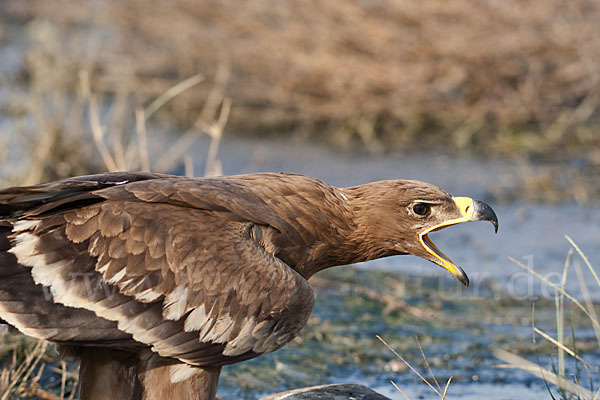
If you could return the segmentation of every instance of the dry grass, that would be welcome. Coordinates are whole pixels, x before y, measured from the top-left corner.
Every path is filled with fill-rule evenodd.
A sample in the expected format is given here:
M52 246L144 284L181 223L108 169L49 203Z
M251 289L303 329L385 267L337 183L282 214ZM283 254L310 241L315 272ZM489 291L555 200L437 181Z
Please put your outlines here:
M1 356L5 357L8 352L9 360L3 362L0 371L0 400L12 400L28 398L34 398L48 400L73 400L77 391L78 377L72 366L68 366L64 360L59 360L56 352L46 341L25 340L21 337L3 331L0 335L2 341ZM53 383L48 381L48 376L53 375L61 377Z
M0 153L0 186L25 185L67 177L107 171L142 170L168 173L184 162L189 176L194 174L190 148L199 137L207 133L211 138L211 147L203 170L195 175L218 175L222 173L217 151L231 108L231 100L224 94L229 75L226 66L222 64L216 81L209 82L204 76L197 74L175 83L154 97L134 92L135 86L127 85L128 76L123 77L118 93L94 92L95 78L88 63L81 61L67 65L62 64L62 58L50 53L49 48L37 48L28 54L30 76L27 90L13 86L0 72L0 84L10 88L0 102L0 123L4 114L11 123L0 126L0 139L3 143ZM184 133L177 139L149 150L149 145L157 139L159 144L166 141L160 120L154 114L183 94L197 89L200 84L206 85L210 90L192 125L182 126ZM53 26L42 23L31 27L33 37L43 38L44 44L55 39ZM48 63L48 57L57 57Z
M384 339L377 335L377 339L383 343L393 354L425 384L442 400L446 400L448 391L452 380L452 376L450 376L443 389L441 387L431 367L418 338L415 338L425 365L433 383L428 380L416 369L387 343ZM404 391L392 380L390 382L398 392L402 394L406 400L410 400Z
M600 124L600 41L600 3L588 0L507 1L489 0L426 1L388 0L335 2L254 0L245 2L175 0L167 2L132 0L101 0L76 4L62 0L40 0L28 2L9 1L4 13L7 19L48 24L53 31L32 45L46 50L47 64L61 63L64 69L73 69L71 64L84 62L92 73L95 92L119 96L127 86L143 96L155 97L178 82L201 71L214 79L219 63L231 65L231 82L226 93L232 98L231 127L236 131L297 130L323 136L335 143L362 142L375 151L390 143L399 147L440 145L488 152L521 150L546 154L555 151L588 150L600 164L600 152L589 147L600 144L600 137L595 132ZM177 98L161 115L192 124L211 86L206 86Z

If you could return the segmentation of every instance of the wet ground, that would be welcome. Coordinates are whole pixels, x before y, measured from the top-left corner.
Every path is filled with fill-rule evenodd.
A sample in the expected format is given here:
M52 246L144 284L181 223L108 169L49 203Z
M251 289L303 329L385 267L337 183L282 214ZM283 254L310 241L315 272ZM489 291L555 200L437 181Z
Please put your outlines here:
M411 398L435 398L434 393L400 362L375 336L380 335L399 353L423 374L429 377L415 338L418 337L433 371L442 386L452 376L448 398L456 398L527 399L549 398L543 382L519 370L495 368L503 362L492 357L493 348L506 348L534 361L536 357L531 338L531 323L532 301L511 299L501 288L486 284L480 286L480 298L452 299L452 293L465 291L450 281L442 291L437 280L348 267L340 267L322 273L317 282L317 303L309 324L299 338L283 349L269 355L224 369L220 388L222 396L227 399L237 398L252 399L259 395L287 389L324 383L362 383L393 398L404 399L390 384L391 379ZM536 302L536 326L548 332L554 332L554 301L541 299ZM593 334L582 319L576 321L574 326L579 350L595 348ZM555 353L551 346L539 344L538 356L548 368ZM583 354L593 363L597 362L599 354L591 350ZM402 299L407 304L395 304L394 298ZM569 372L575 372L575 364L569 363ZM416 315L412 306L419 311Z

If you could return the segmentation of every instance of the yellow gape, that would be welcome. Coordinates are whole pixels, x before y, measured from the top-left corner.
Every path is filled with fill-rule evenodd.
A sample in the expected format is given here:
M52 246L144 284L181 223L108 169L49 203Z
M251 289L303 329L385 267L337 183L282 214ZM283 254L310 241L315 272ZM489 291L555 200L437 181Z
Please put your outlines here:
M428 233L456 224L472 221L475 213L474 199L467 197L453 197L453 201L454 201L461 214L461 217L456 218L445 221L420 233L419 238L423 247L437 259L437 264L449 271L454 276L465 285L468 286L468 279L463 269L458 266L435 245L428 236Z

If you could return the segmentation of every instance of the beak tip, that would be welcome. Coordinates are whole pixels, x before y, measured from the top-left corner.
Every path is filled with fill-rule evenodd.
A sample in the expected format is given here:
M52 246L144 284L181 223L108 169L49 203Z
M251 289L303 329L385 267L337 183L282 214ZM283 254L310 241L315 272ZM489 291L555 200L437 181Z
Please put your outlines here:
M497 234L499 226L498 220L497 216L491 207L485 203L477 200L473 201L475 207L475 211L472 220L477 221L488 221L493 224L496 234Z
M470 283L470 281L467 275L461 267L457 267L457 269L454 274L455 277L466 287L468 287Z

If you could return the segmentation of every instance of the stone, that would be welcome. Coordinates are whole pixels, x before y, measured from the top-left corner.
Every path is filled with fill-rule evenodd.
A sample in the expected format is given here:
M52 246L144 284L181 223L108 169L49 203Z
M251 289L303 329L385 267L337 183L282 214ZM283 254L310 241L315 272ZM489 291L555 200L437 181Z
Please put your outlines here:
M365 386L357 384L331 384L329 385L324 385L302 388L274 394L262 398L259 400L390 400L389 398L374 391Z

